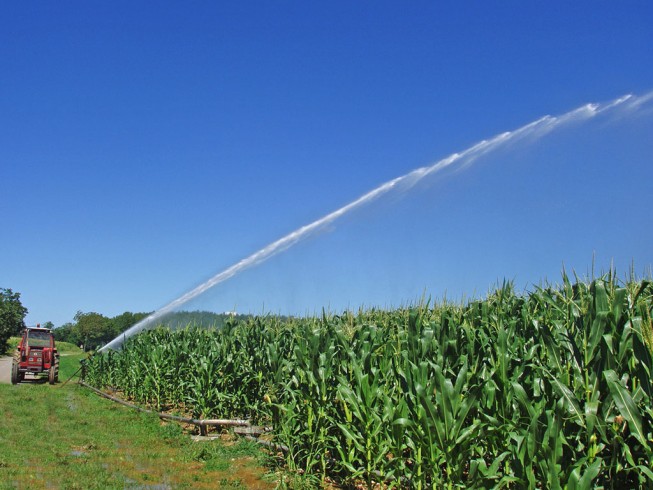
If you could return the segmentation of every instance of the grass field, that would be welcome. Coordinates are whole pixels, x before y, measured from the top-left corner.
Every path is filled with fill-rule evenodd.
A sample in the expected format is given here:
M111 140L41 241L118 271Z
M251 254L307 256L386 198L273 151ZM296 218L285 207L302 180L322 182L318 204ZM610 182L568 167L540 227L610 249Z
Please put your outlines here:
M196 488L265 489L274 487L263 466L264 455L259 447L245 441L192 442L179 425L162 423L156 416L139 413L100 398L71 381L64 386L64 382L76 371L83 356L76 347L58 344L62 350L60 382L54 386L40 382L25 382L18 385L0 385L0 489L27 488L97 489L130 488Z

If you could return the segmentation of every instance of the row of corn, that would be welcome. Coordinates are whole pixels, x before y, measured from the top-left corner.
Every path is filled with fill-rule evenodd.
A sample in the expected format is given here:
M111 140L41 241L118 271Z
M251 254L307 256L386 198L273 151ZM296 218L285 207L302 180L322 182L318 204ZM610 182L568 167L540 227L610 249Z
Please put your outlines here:
M254 422L273 426L275 442L286 446L285 470L339 481L340 485L407 488L653 488L653 433L652 334L653 284L646 281L619 282L609 275L589 282L571 281L565 275L561 286L539 288L525 295L516 294L511 284L505 284L482 300L463 305L442 304L386 311L375 310L282 321L271 316L230 323L220 330L191 328L175 331L155 329L128 340L122 351L92 357L87 370L87 381L99 387L115 387L132 399L154 407L191 412L197 418L251 418Z

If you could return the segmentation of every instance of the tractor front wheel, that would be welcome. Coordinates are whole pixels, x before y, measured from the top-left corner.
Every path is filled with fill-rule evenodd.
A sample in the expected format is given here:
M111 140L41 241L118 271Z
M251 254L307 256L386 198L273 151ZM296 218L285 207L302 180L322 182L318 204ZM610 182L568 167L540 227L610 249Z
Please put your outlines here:
M21 381L19 373L19 369L18 365L15 361L13 362L12 362L11 383L15 385Z

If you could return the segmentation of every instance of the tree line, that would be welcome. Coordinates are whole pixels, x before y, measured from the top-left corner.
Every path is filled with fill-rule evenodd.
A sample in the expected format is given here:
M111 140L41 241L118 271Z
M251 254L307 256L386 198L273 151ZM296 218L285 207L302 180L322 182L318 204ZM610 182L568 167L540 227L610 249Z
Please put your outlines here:
M55 327L52 322L44 322L40 326L52 329L56 341L62 341L72 343L86 350L96 349L117 337L139 321L147 317L151 313L143 312L136 313L126 312L111 318L96 312L86 312L78 311L71 322L66 323L59 327ZM25 327L24 319L29 310L22 305L20 298L20 293L15 292L10 289L0 288L0 353L6 351L8 339L12 336L17 336ZM221 328L230 320L244 320L251 316L232 312L218 313L206 311L181 311L169 314L158 320L158 324L174 329L184 328L190 325L206 328ZM287 317L278 317L282 320Z
M96 312L86 312L78 311L73 322L66 323L57 329L51 321L43 322L40 327L53 329L55 340L69 342L80 346L87 350L93 349L108 342L148 315L150 313L138 313L126 312L114 317L108 317ZM6 352L8 345L9 337L20 335L22 330L26 327L25 320L28 310L22 303L20 299L20 293L16 292L9 288L0 288L0 353Z

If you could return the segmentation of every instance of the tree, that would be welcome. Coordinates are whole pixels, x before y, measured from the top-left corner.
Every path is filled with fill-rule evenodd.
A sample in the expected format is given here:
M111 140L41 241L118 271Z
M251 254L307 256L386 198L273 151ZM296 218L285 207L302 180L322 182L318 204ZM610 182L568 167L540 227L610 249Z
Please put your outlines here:
M110 325L110 322L108 318L98 313L93 312L85 313L78 311L74 318L76 325L77 332L84 346L84 350L88 350L96 347L103 342Z
M79 336L75 324L68 322L58 327L53 330L53 334L56 341L60 341L72 343L76 345L81 345L83 342Z
M20 293L14 292L10 289L0 288L0 352L4 352L7 348L7 341L13 335L18 335L25 326L24 319L28 311L20 302Z

